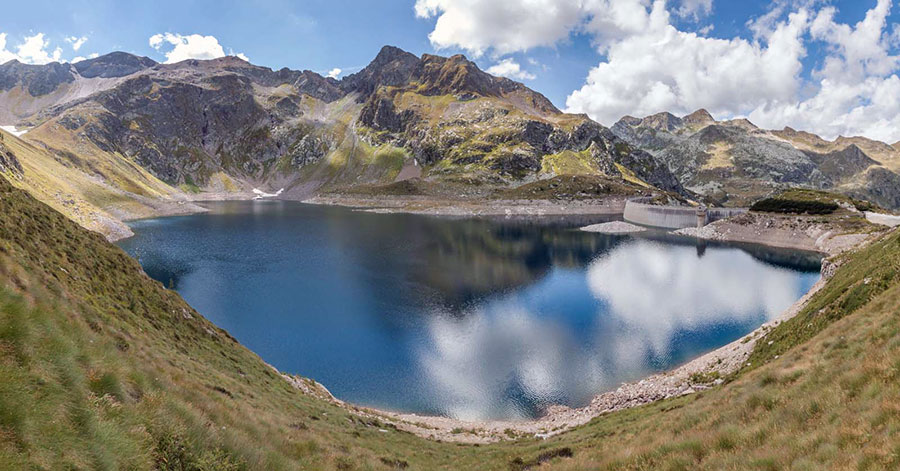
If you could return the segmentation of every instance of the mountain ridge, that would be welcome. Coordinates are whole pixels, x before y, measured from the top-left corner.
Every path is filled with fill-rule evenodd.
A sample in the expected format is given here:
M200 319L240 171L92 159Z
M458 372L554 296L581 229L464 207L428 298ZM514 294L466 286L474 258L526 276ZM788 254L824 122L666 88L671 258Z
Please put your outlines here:
M583 115L564 114L543 95L518 82L488 74L464 56L415 55L386 45L367 67L338 81L313 72L261 67L235 57L162 64L125 53L110 53L80 66L90 77L79 76L75 65L37 66L27 75L8 67L6 92L0 92L0 107L15 111L13 124L30 128L22 137L60 155L89 174L109 183L109 176L96 169L128 161L150 171L155 177L186 194L248 192L252 187L285 188L285 197L299 199L315 193L362 184L388 184L400 177L402 168L418 168L422 179L482 181L490 185L509 186L555 176L560 169L578 168L590 174L634 179L667 191L684 192L680 184L668 170L648 154L625 145L607 129ZM70 76L55 81L57 89L38 87L45 95L32 96L26 89L37 70L50 71L64 68ZM103 165L83 166L86 161L101 161Z
M609 129L583 115L562 112L543 95L516 81L488 74L464 56L415 55L393 46L384 46L366 67L339 80L310 71L258 66L234 56L165 64L120 51L72 64L26 65L13 61L0 65L0 122L29 129L21 138L40 150L42 163L51 159L80 174L77 185L48 201L63 209L65 200L83 201L93 214L114 214L123 219L152 215L147 206L161 208L197 199L246 197L254 187L273 192L284 187L283 197L297 200L361 185L374 188L408 178L426 179L432 188L447 184L504 189L560 176L578 174L617 179L711 204L743 205L790 185L834 189L894 208L900 207L900 194L894 189L900 160L886 143L850 137L830 144L814 135L760 130L746 120L716 121L705 109L680 117L665 112L643 118L625 117ZM91 181L130 200L128 204L95 195ZM52 179L35 177L46 200ZM862 152L841 152L853 142ZM25 173L38 171L38 165L25 166Z
M894 208L900 207L900 174L900 152L888 144L861 137L839 137L829 142L815 134L786 127L781 130L763 130L745 118L717 121L706 110L700 109L681 118L664 112L643 118L623 117L610 129L620 138L662 160L687 188L717 204L745 205L790 186L831 190L866 199L871 199L884 206Z

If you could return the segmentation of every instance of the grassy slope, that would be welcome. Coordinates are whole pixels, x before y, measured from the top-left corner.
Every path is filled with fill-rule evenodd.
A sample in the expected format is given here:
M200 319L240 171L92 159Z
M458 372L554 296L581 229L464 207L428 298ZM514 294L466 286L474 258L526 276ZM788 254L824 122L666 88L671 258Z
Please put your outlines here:
M147 218L158 213L153 207L141 201L142 196L151 199L166 199L176 191L154 177L135 163L104 153L103 162L94 157L88 158L72 154L68 157L58 156L48 150L25 139L19 138L0 130L4 145L16 155L24 170L23 179L11 178L13 183L87 228L106 234L116 231L128 231L110 212Z
M756 211L797 214L830 214L835 213L844 214L848 213L841 206L853 208L859 211L889 212L875 204L836 193L809 189L790 189L773 196L755 202L750 209Z
M900 464L900 317L900 231L851 258L799 317L776 328L754 353L753 367L725 385L706 392L600 417L581 428L544 441L531 440L477 447L426 441L376 423L367 423L334 406L294 390L254 355L192 310L180 297L144 275L134 259L0 179L0 378L0 468L269 469L315 468L390 469L407 465L413 469L519 469L545 461L564 469L815 469L830 468L891 469Z
M177 295L148 278L126 254L0 179L0 276L4 288L0 296L0 369L0 468L151 468L155 466L190 469L220 469L236 464L254 469L289 469L303 467L338 467L343 463L381 463L379 458L393 459L389 454L373 451L387 444L405 455L436 453L437 447L396 431L380 432L378 427L354 421L346 412L294 390L254 355L193 311Z
M132 194L148 197L162 198L176 192L172 187L156 178L148 171L130 159L114 152L104 150L79 134L80 130L70 131L54 121L49 121L27 133L28 140L42 143L53 149L64 149L70 157L69 165L84 172L101 176L110 186Z

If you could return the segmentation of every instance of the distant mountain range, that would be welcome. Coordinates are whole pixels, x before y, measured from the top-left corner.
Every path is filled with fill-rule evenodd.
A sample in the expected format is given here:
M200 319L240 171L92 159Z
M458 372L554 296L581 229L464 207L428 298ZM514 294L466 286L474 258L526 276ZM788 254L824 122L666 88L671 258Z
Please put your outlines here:
M813 134L788 128L778 131L760 129L746 119L716 121L706 110L700 110L683 117L677 117L669 113L661 113L643 118L624 117L612 127L612 133L630 144L651 153L671 170L688 191L704 196L714 203L742 206L789 185L831 190L870 200L891 208L900 207L900 176L896 173L900 167L900 150L891 145L861 137L845 138L827 141Z
M610 130L583 115L564 114L543 96L520 83L485 73L463 56L414 55L387 45L367 67L338 81L313 72L259 67L235 57L161 64L120 51L72 64L25 65L14 60L0 65L0 124L29 130L19 140L8 133L0 164L11 170L18 159L17 182L71 216L80 211L87 226L107 224L106 220L154 214L160 201L185 201L195 198L225 198L230 193L285 188L284 197L297 198L362 184L384 184L417 175L429 180L510 186L563 174L607 175L718 204L742 205L788 185L832 189L900 208L900 155L894 146L861 138L842 138L832 142L795 130L764 131L745 120L718 122L702 110L680 119L666 112L641 119L625 117Z

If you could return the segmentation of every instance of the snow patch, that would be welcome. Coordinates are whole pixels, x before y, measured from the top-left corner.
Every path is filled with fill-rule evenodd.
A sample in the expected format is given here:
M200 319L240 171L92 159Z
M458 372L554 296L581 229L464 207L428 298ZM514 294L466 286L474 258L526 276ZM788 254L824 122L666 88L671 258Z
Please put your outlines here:
M256 200L257 199L271 198L279 196L283 192L283 188L279 189L276 193L268 193L256 188L251 191L257 195L253 198Z
M9 125L0 125L0 129L1 129L12 134L17 137L24 135L24 134L29 131L26 129L22 130L18 130L15 126Z

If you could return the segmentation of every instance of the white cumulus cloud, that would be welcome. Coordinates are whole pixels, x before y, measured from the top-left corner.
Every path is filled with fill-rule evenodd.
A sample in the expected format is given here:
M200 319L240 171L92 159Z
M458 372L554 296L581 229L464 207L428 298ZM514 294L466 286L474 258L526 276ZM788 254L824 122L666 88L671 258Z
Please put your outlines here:
M72 64L77 63L88 59L92 59L100 56L99 55L98 53L92 53L87 56L88 57L81 56L77 56L71 60Z
M436 48L459 47L476 56L488 53L495 57L559 43L575 33L588 35L603 59L588 72L584 85L571 93L566 102L568 111L585 112L607 126L626 114L639 116L664 111L687 113L702 107L723 118L748 117L761 126L772 128L791 126L833 138L839 135L861 135L891 142L900 140L900 58L894 52L900 44L900 28L888 22L892 0L866 0L870 7L863 19L854 25L838 22L836 8L817 0L774 0L765 14L747 21L746 26L750 37L709 38L709 26L697 32L683 31L672 22L673 17L695 20L710 14L714 7L712 0L528 0L416 0L416 16L437 20L428 38ZM805 61L809 50L822 51L823 56L814 61ZM814 70L804 70L804 62L816 64Z
M488 68L487 72L493 75L501 76L517 80L532 80L536 78L534 74L522 69L519 63L509 57Z
M414 7L416 15L421 18L437 18L434 30L429 35L429 39L436 48L459 47L465 49L475 56L480 56L490 48L501 54L542 46L551 45L564 38L581 22L583 15L582 1L562 0L417 0Z
M50 41L46 39L44 33L38 33L24 38L23 42L17 45L14 52L7 49L7 33L0 33L0 64L14 59L24 63L33 64L44 64L61 61L62 50L58 47L51 50Z
M827 54L821 67L813 71L815 91L805 98L786 101L774 101L761 104L749 113L750 119L764 126L777 127L788 125L796 128L812 130L828 138L844 135L861 135L889 142L900 140L900 79L897 74L900 63L900 57L891 54L893 35L887 20L892 4L891 0L879 0L866 14L863 20L854 25L838 23L835 19L836 10L831 6L820 9L810 23L810 40L825 43Z
M4 63L17 58L15 54L10 51L6 50L7 37L7 33L0 33L0 64Z
M711 13L713 5L713 0L681 0L680 5L676 11L676 12L680 17L698 19L702 16L705 16Z
M342 69L338 68L334 68L329 71L328 72L326 76L330 78L338 78L342 72Z
M64 39L71 44L73 51L77 52L88 39L86 36L77 37L75 36L71 36Z
M567 106L571 111L587 113L602 123L610 125L626 114L641 116L663 111L685 114L702 107L717 115L729 115L752 109L766 101L789 101L797 94L800 87L798 76L802 69L801 58L805 51L801 36L807 27L808 13L800 12L778 26L767 42L751 42L741 38L727 39L710 38L679 30L671 24L664 2L658 1L639 16L641 27L635 30L630 24L638 20L634 17L616 27L617 31L636 31L602 45L607 59L589 72L585 85L568 96Z
M190 59L197 59L204 60L220 58L226 56L224 48L220 44L217 38L211 35L206 36L198 34L185 35L167 32L153 35L149 39L149 45L166 56L166 63L174 63ZM230 54L245 60L249 60L244 54L230 51Z

